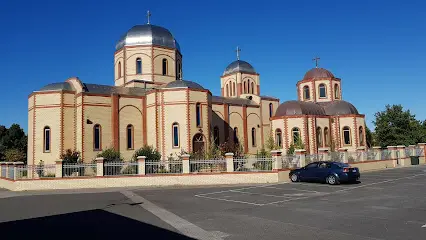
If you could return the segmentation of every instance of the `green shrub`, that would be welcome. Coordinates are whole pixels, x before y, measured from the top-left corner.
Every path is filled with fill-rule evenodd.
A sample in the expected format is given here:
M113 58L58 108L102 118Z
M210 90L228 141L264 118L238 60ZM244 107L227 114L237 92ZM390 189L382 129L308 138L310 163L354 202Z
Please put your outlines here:
M79 151L75 151L70 149L67 149L65 153L61 154L60 158L62 159L64 165L65 164L75 164L79 162L80 160L80 153Z
M112 162L123 161L122 156L121 158L121 153L113 148L109 148L107 149L106 149L97 155L97 157L102 157L104 158L104 162Z
M133 161L137 161L137 157L140 156L145 156L146 158L146 160L153 161L158 161L161 159L161 155L158 150L153 147L153 146L146 145L141 148L135 151L135 152L132 159Z

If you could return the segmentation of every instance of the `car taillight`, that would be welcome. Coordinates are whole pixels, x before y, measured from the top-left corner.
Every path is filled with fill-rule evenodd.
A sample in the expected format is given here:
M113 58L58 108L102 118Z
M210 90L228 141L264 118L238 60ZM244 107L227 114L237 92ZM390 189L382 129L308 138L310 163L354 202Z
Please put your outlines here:
M349 168L343 168L343 172L349 172Z

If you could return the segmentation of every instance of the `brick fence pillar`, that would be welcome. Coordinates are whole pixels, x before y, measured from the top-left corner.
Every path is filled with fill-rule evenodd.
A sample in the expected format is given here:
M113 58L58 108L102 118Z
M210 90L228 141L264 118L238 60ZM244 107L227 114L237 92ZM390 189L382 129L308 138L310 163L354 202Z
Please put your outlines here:
M232 153L225 153L226 165L227 172L234 172L234 154Z
M188 154L183 154L182 157L182 173L185 174L189 174L190 172L190 155Z
M306 150L302 149L296 149L295 151L295 155L297 156L299 160L296 166L291 167L294 164L290 163L290 167L290 168L299 167L304 167L306 164Z
M14 174L13 179L16 180L22 178L22 169L24 165L24 162L14 162Z
M137 157L138 169L138 175L145 175L146 173L146 156L139 156Z
M282 169L282 152L279 150L274 150L272 151L271 151L273 166L272 165L272 170L275 170Z
M55 178L62 178L63 176L63 160L61 159L55 161Z
M340 151L339 152L343 155L342 160L343 163L348 163L348 150L343 148L342 148L338 150Z
M375 159L373 160L381 160L382 150L380 146L374 146L373 149L375 155Z
M392 157L390 157L393 161L393 165L395 168L398 164L398 160L396 159L400 156L399 155L397 152L397 147L395 146L389 146L387 147L388 149L391 153L390 156Z
M405 151L405 148L407 148L403 145L398 145L397 148L397 150L399 157L398 161L399 165L404 166L408 165L407 164L407 159L409 159L409 155L408 157Z
M4 178L5 176L5 174L3 174L3 168L4 170L6 165L5 162L0 162L0 178Z
M425 153L426 147L426 143L418 143L418 148L421 149L422 153L421 152L419 158L419 162L420 164L424 163L422 164L426 163Z
M322 156L322 160L325 161L329 161L331 157L330 156L329 152L329 148L318 148L318 154Z
M102 157L98 157L95 159L96 163L96 176L104 176L104 158Z

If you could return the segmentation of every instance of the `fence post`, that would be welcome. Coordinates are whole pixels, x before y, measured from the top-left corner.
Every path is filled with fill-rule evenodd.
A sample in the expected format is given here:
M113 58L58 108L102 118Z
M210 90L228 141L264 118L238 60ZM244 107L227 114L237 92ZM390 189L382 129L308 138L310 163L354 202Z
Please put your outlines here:
M6 168L4 179L5 177L6 179L10 178L9 173L9 166L10 168L9 164L11 164L9 162L5 162Z
M190 155L188 154L183 154L182 157L182 173L185 174L189 174L190 172Z
M367 160L365 159L369 156L364 156L367 155L367 151L366 153L365 149L358 149L356 150L357 154L358 157L358 153L360 157L359 158L359 162L362 162Z
M63 176L63 160L61 159L55 161L55 178L62 178Z
M295 153L297 157L298 155L299 160L297 168L298 167L304 167L306 164L306 154L305 156L306 150L302 149L295 149Z
M96 176L104 176L104 158L102 157L98 157L95 159L96 163Z
M420 154L419 159L419 163L421 164L426 162L425 153L426 147L426 143L418 143L418 147L424 151L422 152L424 153Z
M343 154L342 162L344 163L348 163L348 150L343 148L339 149L339 151L342 155Z
M0 178L6 177L2 175L4 174L1 172L3 172L3 168L5 167L2 167L6 165L5 164L4 162L0 162Z
M226 166L227 172L234 172L234 154L232 153L225 153Z
M410 158L408 157L410 156L406 156L405 150L405 146L403 145L399 145L398 144L397 149L399 156L399 165L404 166L406 165L406 161L407 157Z
M146 166L145 164L146 156L139 156L137 157L138 167L138 175L145 175L146 173L145 166Z
M271 152L273 164L272 169L274 171L281 169L282 169L282 160L281 155L282 157L282 152L279 150L275 150L271 151Z
M375 154L375 159L373 160L381 160L382 150L380 146L376 146L372 147Z
M409 145L408 147L410 150L410 156L406 156L406 157L415 156L416 155L415 152L416 145Z
M318 151L319 155L322 155L322 160L325 161L329 161L330 157L328 151L330 150L327 148L318 148Z

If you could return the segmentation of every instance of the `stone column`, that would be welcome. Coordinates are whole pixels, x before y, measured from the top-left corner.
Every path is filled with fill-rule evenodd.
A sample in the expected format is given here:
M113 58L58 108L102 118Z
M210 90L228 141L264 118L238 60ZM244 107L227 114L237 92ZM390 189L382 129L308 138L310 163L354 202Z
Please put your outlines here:
M339 149L339 151L342 155L343 154L342 162L344 163L348 163L348 150L344 148L340 148L342 149Z
M55 161L55 178L62 178L63 176L63 160L61 159Z
M409 156L406 156L405 148L407 148L403 145L398 145L397 147L397 151L399 155L399 165L404 166L410 165L411 164L407 164L407 158L409 161Z
M418 143L418 148L419 148L423 150L423 152L424 153L420 154L419 159L419 164L426 163L425 153L426 147L426 143Z
M295 166L289 168L293 168L298 167L302 167L306 166L306 158L305 153L306 155L306 150L302 149L297 149L295 150L295 154L299 159L298 164ZM291 162L290 166L294 165Z
M98 157L95 159L96 163L96 176L104 176L104 158L102 157Z
M373 150L375 154L375 159L373 160L381 160L382 150L380 146L375 146L374 145Z
M322 155L322 160L325 161L330 161L331 157L329 155L329 148L318 148L318 154L321 155Z
M232 153L225 153L226 165L227 172L234 172L234 154Z
M146 169L145 165L146 163L145 159L146 161L146 156L139 156L137 157L138 169L138 175L144 175L146 174L146 170L144 169Z
M416 145L409 145L408 147L410 150L410 156L406 156L406 157L415 156L415 151Z
M6 176L2 176L4 175L2 169L5 168L5 163L4 162L0 162L0 178L4 178Z
M395 146L388 146L387 148L391 153L390 157L391 159L396 161L397 157L397 151L396 153L397 147Z
M282 169L282 152L279 150L275 150L271 151L271 152L273 164L272 169L274 171L278 171L276 170Z
M22 178L22 169L24 165L24 162L14 162L14 174L13 179L16 180Z
M182 157L182 171L183 169L182 173L185 174L189 174L190 172L190 155L188 154L183 154Z
M5 165L5 167L6 169L4 178L10 178L14 176L9 176L9 169L10 165L9 167L10 163L9 162L5 162L6 167Z

